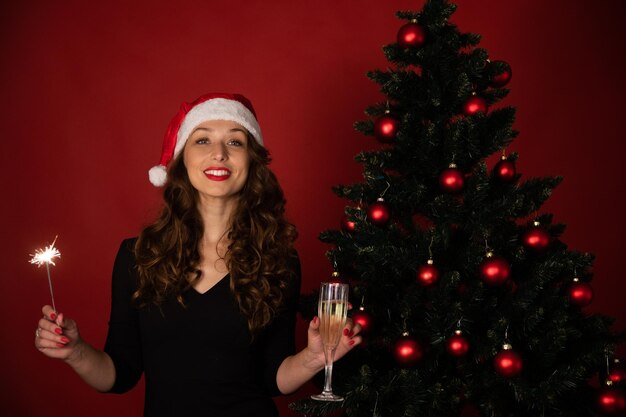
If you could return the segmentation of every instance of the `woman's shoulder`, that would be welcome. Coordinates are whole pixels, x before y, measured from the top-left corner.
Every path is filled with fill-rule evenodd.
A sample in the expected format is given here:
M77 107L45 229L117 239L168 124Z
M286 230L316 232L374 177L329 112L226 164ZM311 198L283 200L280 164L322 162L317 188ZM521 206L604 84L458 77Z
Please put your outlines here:
M133 291L136 285L136 262L134 252L134 246L137 238L129 238L122 241L115 259L113 270L113 293L119 293L126 294Z
M288 258L287 263L287 267L291 272L290 277L288 284L287 298L293 301L291 303L297 303L301 288L301 265L299 256L297 251L294 248L293 250Z
M118 252L118 256L122 254L127 256L131 256L134 257L134 250L136 242L138 238L135 236L136 237L132 237L123 239L120 245Z
M115 263L118 266L125 266L127 267L135 264L135 245L138 237L129 238L123 239L119 247Z
M138 238L138 236L136 236L132 237L124 238L121 243L122 246L130 246L131 248L134 247L135 244Z
M290 253L287 259L287 265L289 269L295 273L298 277L299 278L301 274L301 265L299 255L296 249L294 248Z

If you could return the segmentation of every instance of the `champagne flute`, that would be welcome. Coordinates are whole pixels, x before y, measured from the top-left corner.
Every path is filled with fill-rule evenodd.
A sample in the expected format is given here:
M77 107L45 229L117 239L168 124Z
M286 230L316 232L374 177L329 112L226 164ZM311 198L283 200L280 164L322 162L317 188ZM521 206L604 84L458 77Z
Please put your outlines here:
M315 400L328 401L343 401L343 397L333 394L332 389L332 372L335 352L341 338L343 329L345 325L348 307L348 285L340 283L322 283L320 289L318 309L318 314L320 321L320 325L319 329L324 348L325 362L325 382L323 392L317 395L312 395L311 398Z

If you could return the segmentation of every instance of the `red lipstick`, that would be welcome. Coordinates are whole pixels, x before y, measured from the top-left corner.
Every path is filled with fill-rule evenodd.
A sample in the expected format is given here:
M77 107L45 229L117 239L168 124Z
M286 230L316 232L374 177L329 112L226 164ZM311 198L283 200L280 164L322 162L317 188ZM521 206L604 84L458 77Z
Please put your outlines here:
M231 175L231 171L224 167L209 167L203 171L206 177L211 180L216 181L224 181L228 179Z

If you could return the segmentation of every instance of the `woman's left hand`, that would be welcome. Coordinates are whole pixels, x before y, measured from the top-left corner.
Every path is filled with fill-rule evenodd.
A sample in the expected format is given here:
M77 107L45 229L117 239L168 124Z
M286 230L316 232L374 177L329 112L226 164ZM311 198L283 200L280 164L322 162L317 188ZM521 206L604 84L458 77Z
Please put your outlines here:
M319 329L320 327L320 319L315 316L309 325L308 332L308 340L307 347L295 355L290 356L285 359L280 366L277 372L276 379L279 390L284 394L292 393L325 367L324 347ZM343 329L341 338L335 352L335 360L338 360L362 342L362 337L358 334L362 331L360 325L354 323L349 317Z
M359 334L362 330L360 325L353 322L351 318L348 318L342 332L341 338L335 352L335 360L338 360L362 342L362 338ZM317 366L323 368L324 364L324 347L319 329L320 325L320 321L319 317L315 316L309 325L308 332L308 342L307 347L310 353L314 355L314 360Z

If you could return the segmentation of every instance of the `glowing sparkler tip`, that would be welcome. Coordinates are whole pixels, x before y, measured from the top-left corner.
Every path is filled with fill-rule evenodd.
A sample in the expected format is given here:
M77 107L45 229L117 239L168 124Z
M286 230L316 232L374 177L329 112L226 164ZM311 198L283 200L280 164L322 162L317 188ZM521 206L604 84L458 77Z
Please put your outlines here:
M39 267L44 264L50 264L55 265L54 258L60 258L61 254L58 249L54 247L57 237L55 237L53 243L43 249L37 249L34 254L30 254L31 258L29 262L32 264L35 264Z

